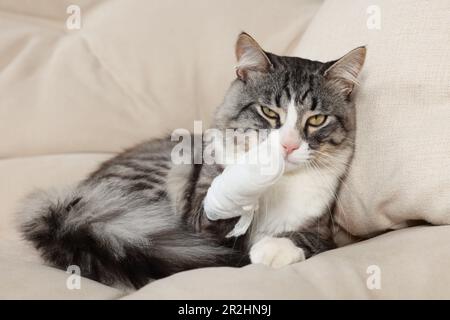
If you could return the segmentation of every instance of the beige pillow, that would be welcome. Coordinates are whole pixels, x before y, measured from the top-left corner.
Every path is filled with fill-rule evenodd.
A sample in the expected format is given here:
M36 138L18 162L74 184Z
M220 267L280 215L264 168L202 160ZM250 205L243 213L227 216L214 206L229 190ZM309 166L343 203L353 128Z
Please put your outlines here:
M239 32L245 30L251 33L269 49L284 54L294 47L321 2L316 0L286 0L281 6L275 0L219 1L202 0L192 1L176 0L100 1L38 0L25 2L5 0L0 2L0 135L0 157L72 152L114 152L145 139L170 132L175 128L192 128L194 119L209 119L214 108L220 104L226 88L234 76L234 44ZM66 29L66 7L74 3L81 6L81 30Z
M240 268L207 268L187 271L150 283L124 299L231 299L235 300L258 299L450 299L450 276L448 272L450 253L447 246L450 239L450 225L440 227L419 227L396 231L353 245L325 252L299 263L276 270L260 264L253 264ZM374 277L375 273L381 277Z
M361 86L355 94L358 120L355 157L348 178L342 188L337 212L337 221L354 235L364 236L384 230L405 226L408 220L422 220L435 224L448 224L450 220L450 13L449 0L418 1L363 1L341 0L337 1L326 1L315 17L295 52L299 56L322 60L335 59L356 46L367 45L368 53L361 79Z

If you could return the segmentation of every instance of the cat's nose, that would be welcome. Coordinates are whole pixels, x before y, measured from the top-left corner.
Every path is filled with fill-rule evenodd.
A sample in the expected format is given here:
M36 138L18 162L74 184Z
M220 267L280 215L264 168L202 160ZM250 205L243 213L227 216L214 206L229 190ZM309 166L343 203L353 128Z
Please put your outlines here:
M282 145L284 149L288 155L294 151L300 148L300 144L296 143L284 143Z

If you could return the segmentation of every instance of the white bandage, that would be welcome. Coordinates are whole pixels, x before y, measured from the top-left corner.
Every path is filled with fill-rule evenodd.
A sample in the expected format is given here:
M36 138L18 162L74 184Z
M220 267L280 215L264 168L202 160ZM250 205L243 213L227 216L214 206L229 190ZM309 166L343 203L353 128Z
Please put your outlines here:
M258 206L259 198L269 187L273 185L284 172L284 164L283 151L279 141L278 132L272 132L265 141L251 149L244 155L245 159L234 164L227 166L222 173L214 179L208 191L204 201L204 209L207 217L211 220L227 219L239 216L242 216L235 227L226 237L229 237L242 235L246 232L252 221L253 215Z

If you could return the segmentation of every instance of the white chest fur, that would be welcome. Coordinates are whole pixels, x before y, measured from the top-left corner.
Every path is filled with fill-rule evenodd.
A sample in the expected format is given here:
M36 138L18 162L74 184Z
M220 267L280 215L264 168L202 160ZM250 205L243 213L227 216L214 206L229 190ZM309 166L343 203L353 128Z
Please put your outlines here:
M314 219L329 211L329 206L334 196L338 183L338 175L331 170L323 169L309 169L305 168L294 173L286 174L272 187L261 197L258 211L255 216L252 228L252 243L267 235L271 236L286 232L295 231L309 222Z

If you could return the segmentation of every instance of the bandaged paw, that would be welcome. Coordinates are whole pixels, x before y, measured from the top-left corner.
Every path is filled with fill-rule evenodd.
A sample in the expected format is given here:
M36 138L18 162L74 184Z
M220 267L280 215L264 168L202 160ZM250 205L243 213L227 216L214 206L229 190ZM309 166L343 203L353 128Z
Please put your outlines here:
M241 216L241 220L237 224L238 229L234 229L228 236L238 236L245 233L251 223L254 213L258 206L259 199L262 194L279 179L284 172L284 160L282 151L277 132L272 132L264 142L253 148L243 155L244 159L239 159L236 164L228 165L219 176L214 179L208 191L204 201L204 209L207 217L211 220L227 219L239 216Z
M286 238L265 237L253 245L250 251L250 259L253 264L263 264L274 268L278 268L298 262L305 260L305 255L303 250L295 245L290 239Z

